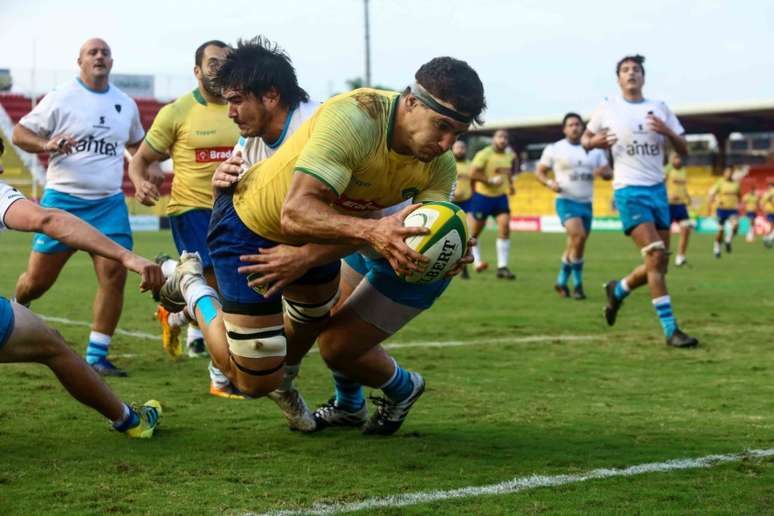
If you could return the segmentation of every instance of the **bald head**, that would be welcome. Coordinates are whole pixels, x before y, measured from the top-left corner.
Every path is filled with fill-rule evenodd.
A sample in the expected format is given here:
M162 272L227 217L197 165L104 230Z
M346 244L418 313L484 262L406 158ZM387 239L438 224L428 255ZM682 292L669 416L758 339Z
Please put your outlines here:
M108 79L113 63L112 53L110 48L106 42L99 38L91 38L81 46L77 62L80 69L80 79L87 85L95 89L102 90L106 88L108 83Z

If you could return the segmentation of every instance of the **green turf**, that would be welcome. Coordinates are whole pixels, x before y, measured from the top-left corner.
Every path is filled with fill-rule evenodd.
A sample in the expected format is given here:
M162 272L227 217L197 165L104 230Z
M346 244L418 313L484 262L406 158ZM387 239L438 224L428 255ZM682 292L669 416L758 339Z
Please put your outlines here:
M689 251L689 267L670 271L669 282L679 325L702 340L699 350L666 349L648 294L638 291L627 300L615 328L607 328L601 319L602 281L625 274L639 259L638 251L622 235L598 233L589 242L586 266L587 302L559 299L551 288L559 263L562 235L514 234L511 265L518 278L514 283L496 280L491 270L465 282L456 279L437 305L393 338L393 342L440 341L477 341L479 345L441 348L402 348L393 353L403 366L423 372L429 387L401 431L391 438L366 438L353 431L333 430L310 436L289 432L271 401L224 401L207 396L206 361L196 358L172 364L155 342L117 335L112 350L132 376L108 382L127 400L159 399L164 405L163 425L154 440L138 443L110 430L100 417L69 398L46 368L33 365L5 365L0 376L0 514L73 513L236 513L307 507L316 502L347 502L400 493L491 484L533 474L554 475L774 446L774 354L771 325L774 302L771 292L773 252L738 240L733 254L715 261L708 236L695 236ZM771 513L774 509L774 460L757 459L705 469L600 480L499 496L458 499L369 513L388 514L493 514L549 512L624 513ZM53 289L32 307L39 313L88 322L95 284L86 255L74 257ZM0 235L0 292L8 296L28 254L28 235ZM136 278L131 278L121 328L154 333L153 302L136 292ZM327 372L316 353L305 362L299 384L310 404L322 403L332 393ZM138 250L147 255L172 248L170 234L136 234ZM89 328L55 323L70 344L82 352ZM585 341L508 342L509 337L579 335L595 337ZM484 239L484 256L493 259L494 242L490 233Z

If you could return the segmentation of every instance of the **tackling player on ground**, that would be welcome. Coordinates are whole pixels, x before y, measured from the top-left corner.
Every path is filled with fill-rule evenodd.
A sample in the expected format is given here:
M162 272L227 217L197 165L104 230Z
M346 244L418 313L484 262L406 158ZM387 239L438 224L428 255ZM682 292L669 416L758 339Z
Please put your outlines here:
M688 211L688 206L691 201L687 186L687 171L683 165L682 158L679 153L672 151L670 155L670 163L666 166L665 173L669 203L670 221L678 224L680 228L680 235L677 254L675 258L675 266L680 267L687 263L686 254L689 237L693 224Z
M496 219L497 227L496 251L497 255L497 278L512 280L516 277L508 268L508 262L510 246L510 210L508 196L516 193L512 184L513 169L517 158L508 148L508 133L504 130L497 130L493 136L492 144L475 154L471 166L471 178L476 186L471 202L471 235L477 239L484 228L487 220L490 216ZM477 273L488 268L488 264L481 259L480 248L478 244L473 248L474 266Z
M564 139L547 146L544 150L536 170L536 177L542 183L557 194L555 203L557 213L567 233L567 243L561 259L561 268L554 287L561 297L570 297L568 282L571 274L574 282L573 298L577 300L586 299L582 278L585 244L590 233L593 215L592 205L594 181L595 177L611 178L609 165L604 152L600 149L593 149L587 152L581 145L580 139L585 126L579 114L569 113L564 116L563 125ZM556 179L550 179L547 174L552 169Z
M739 226L738 210L741 197L741 184L733 178L735 169L729 166L724 169L723 176L710 189L708 201L708 210L715 204L718 223L718 229L713 246L713 253L716 258L721 258L721 244L725 243L726 252L731 254L733 237L737 234ZM729 232L725 231L726 221L731 226Z
M134 438L150 438L158 425L161 407L157 401L151 400L139 407L121 402L88 363L72 351L59 333L48 326L27 308L0 296L0 363L40 363L50 368L70 394L80 402L94 409L110 420L114 428ZM118 245L81 219L61 210L43 208L28 200L13 188L0 181L0 231L7 229L45 234L73 249L79 249L119 263L142 276L140 288L157 290L164 280L158 266ZM4 150L2 138L0 140L0 157ZM4 171L0 164L0 175Z
M616 74L621 95L605 100L594 112L582 138L583 146L588 149L599 148L612 150L614 169L613 185L616 205L620 214L625 234L631 236L645 261L620 281L612 280L605 285L608 303L604 310L607 323L612 326L624 299L635 289L647 284L668 345L676 347L690 347L698 345L698 340L681 331L673 314L671 299L666 286L670 232L670 219L663 171L664 153L667 142L681 155L687 154L687 145L683 136L684 130L677 118L664 102L645 98L642 92L645 79L644 57L637 55L623 57L616 65Z
M425 258L407 248L404 238L427 230L403 227L402 220L415 206L408 206L396 214L377 219L361 218L412 198L416 201L449 200L456 172L452 155L446 152L484 109L483 86L468 64L451 58L437 58L419 68L415 83L401 94L367 89L358 90L329 99L272 158L253 167L239 183L233 197L227 191L217 198L208 241L223 296L222 304L200 278L196 257L185 256L162 290L163 298L185 304L203 325L212 356L237 386L249 395L267 394L279 385L287 347L307 350L318 336L322 356L335 374L337 394L329 406L315 414L318 428L335 424L364 425L364 433L390 434L396 431L425 387L421 375L404 370L381 348L380 343L433 303L447 285L449 279L427 284L407 284L396 275L419 269ZM366 246L385 258L368 258L358 253L347 258L344 271L350 294L332 318L329 313L339 296L339 257ZM385 397L367 423L361 383L382 389ZM253 253L256 248L268 262L236 269L241 255ZM244 272L263 274L247 283ZM282 302L288 315L283 326ZM229 187L229 180L218 186Z
M91 224L108 237L128 250L132 249L133 243L126 204L122 188L125 149L133 155L144 135L137 106L132 99L109 82L113 59L110 47L103 40L95 38L83 43L77 60L80 70L79 77L53 90L13 128L13 143L29 152L49 152L50 160L46 174L46 186L40 206L63 209ZM87 362L101 375L126 376L126 372L114 366L107 357L113 333L121 316L126 270L121 263L96 255L91 255L98 285L93 305L93 322L86 353ZM27 271L22 273L16 284L15 301L27 306L51 288L75 249L44 234L34 236Z

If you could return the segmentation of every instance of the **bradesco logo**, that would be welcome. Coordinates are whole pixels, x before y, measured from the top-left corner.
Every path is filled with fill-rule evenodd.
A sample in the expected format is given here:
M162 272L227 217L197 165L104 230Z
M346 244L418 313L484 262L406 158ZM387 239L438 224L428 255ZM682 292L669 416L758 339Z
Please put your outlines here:
M210 148L199 148L195 149L196 163L202 163L219 162L224 161L230 158L232 154L232 147L214 147Z

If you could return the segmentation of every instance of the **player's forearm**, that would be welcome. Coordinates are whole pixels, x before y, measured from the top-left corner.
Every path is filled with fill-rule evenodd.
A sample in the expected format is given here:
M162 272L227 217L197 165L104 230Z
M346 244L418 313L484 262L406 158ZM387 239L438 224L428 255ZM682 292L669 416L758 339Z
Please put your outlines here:
M308 242L324 244L353 244L357 245L370 244L369 231L373 222L365 219L361 219L340 214L328 205L311 196L301 196L292 202L287 200L281 215L281 228L283 233L290 237L301 238Z
M538 164L537 169L536 167L535 175L539 182L544 185L548 186L548 182L550 178L549 178L547 174L548 168L544 165Z
M128 169L128 175L134 186L138 188L141 182L149 178L149 174L148 170L150 166L150 162L146 160L144 156L140 153L136 153L129 162Z
M130 252L105 236L89 224L66 212L58 210L46 209L44 215L40 217L40 221L35 231L41 232L73 248L81 250L114 260L122 263Z
M487 178L483 169L479 168L474 168L471 172L470 177L472 181L479 181L484 183L488 183L488 178Z
M682 135L679 135L670 130L666 135L670 142L674 150L682 157L688 156L688 150L687 143L685 139Z
M310 268L321 266L344 257L358 250L361 246L354 244L323 244L311 243L303 246L304 251L307 256L307 262Z
M48 140L38 135L20 124L15 124L12 134L12 140L13 144L28 152L35 153L44 152Z

